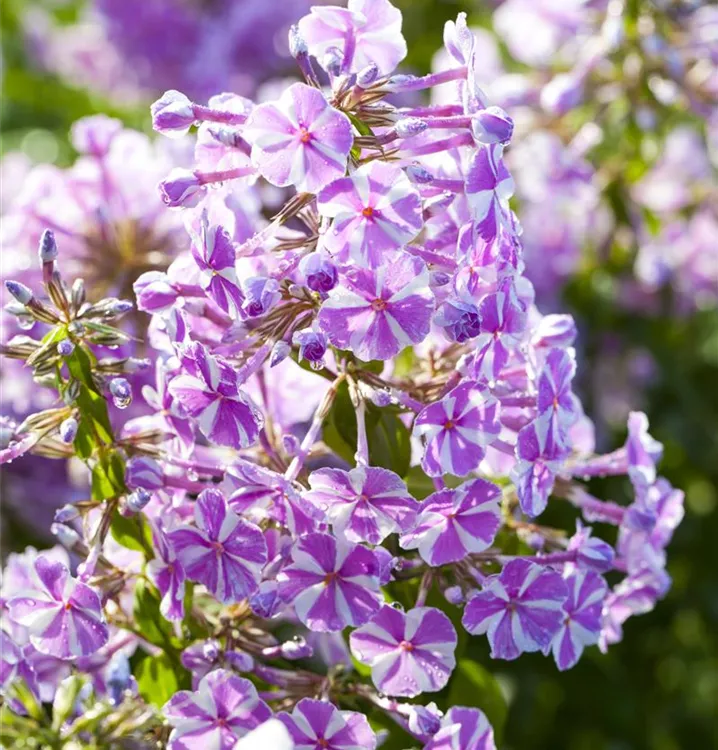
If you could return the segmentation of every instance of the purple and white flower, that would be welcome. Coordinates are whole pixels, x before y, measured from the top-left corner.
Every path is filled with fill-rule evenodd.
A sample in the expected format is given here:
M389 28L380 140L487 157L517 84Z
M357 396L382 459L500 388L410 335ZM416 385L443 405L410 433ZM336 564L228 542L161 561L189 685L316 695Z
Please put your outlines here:
M169 392L187 415L197 420L200 430L211 442L236 448L246 448L256 441L264 420L262 413L247 394L240 389L241 380L236 371L219 358L212 355L202 345L197 345L194 350L195 357L192 372L185 372L172 379L169 385Z
M411 184L401 168L394 165L375 161L359 168L349 176L337 179L324 188L317 198L317 209L322 216L332 219L332 224L323 236L324 248L342 262L352 261L375 268L383 264L385 253L400 248L415 237L423 227L422 207L419 193Z
M424 408L414 421L414 435L425 439L425 450L421 466L429 476L440 476L447 473L463 477L477 468L485 454L485 448L497 438L501 429L498 418L499 404L489 391L474 381L467 381L454 388L441 400Z
M391 533L406 531L413 525L418 505L408 491L405 482L393 472L382 468L360 466L348 472L338 469L321 469L312 473L309 478L310 490L303 496L321 511L325 512L327 518L332 524L335 533L343 535L350 542L367 542L374 545L379 544Z
M267 561L267 547L261 529L242 519L228 507L227 501L219 490L207 489L201 493L196 503L194 512L196 528L188 527L174 530L168 535L169 541L189 580L201 583L221 602L239 602L256 591L262 568Z
M344 175L353 140L351 124L347 116L330 106L320 90L302 83L296 83L286 89L278 101L261 104L252 110L242 134L252 145L252 160L264 178L277 187L293 185L297 191L316 193L333 180Z
M181 620L184 616L185 574L183 566L177 558L174 547L161 524L157 522L153 527L153 541L155 557L147 563L147 575L157 588L161 596L160 611L167 620Z
M341 711L329 702L306 698L302 698L291 713L278 713L277 718L288 730L294 743L294 750L375 750L377 743L377 738L364 715L351 711Z
M547 651L563 620L563 606L567 598L568 590L561 576L551 569L520 559L509 561L500 574L488 578L482 590L472 597L466 607L462 621L466 629L472 634L488 634L492 658L515 659L523 652Z
M503 146L496 144L477 147L472 157L466 176L465 184L466 194L477 234L486 241L490 241L498 236L502 228L512 231L511 213L507 203L514 191L514 182L502 159Z
M353 268L342 275L340 284L332 290L320 309L318 322L332 344L343 349L349 349L362 360L389 359L407 346L421 342L429 333L431 316L434 306L434 297L429 285L429 273L423 261L401 252L386 260L380 269Z
M439 566L464 559L467 555L484 551L492 544L500 525L500 504L501 492L499 487L483 479L475 479L464 483L455 489L443 489L427 497L422 503L415 527L401 538L401 546L405 549L418 549L422 558L431 566Z
M292 563L284 568L278 575L280 597L286 602L293 604L298 618L310 629L321 632L339 631L348 625L357 626L366 622L380 609L379 565L376 555L369 549L337 539L327 534L313 533L300 538L292 548Z
M445 686L456 664L454 652L457 644L456 632L448 617L438 609L426 607L415 608L406 613L386 604L372 621L354 631L350 637L350 646L355 659L372 667L372 680L379 691L391 696L414 697L424 692L437 692Z
M249 680L241 678L229 671L220 669L211 672L202 678L196 691L179 691L163 706L162 713L173 728L168 741L168 750L195 750L199 747L211 747L220 750L233 750L238 739L271 718L272 713L268 706L258 697L256 689Z
M496 750L493 730L484 713L478 709L455 706L449 709L442 719L441 727L425 746L423 750Z
M568 589L568 597L564 605L564 617L560 628L554 637L551 648L558 668L562 671L569 669L577 663L585 647L598 643L601 626L601 613L604 600L608 592L608 588L604 579L597 573L590 571L577 571L565 578Z
M94 589L71 576L67 566L40 556L33 562L37 588L10 599L7 604L10 618L13 622L26 628L33 646L40 652L62 659L70 659L92 655L107 643L109 637L100 598Z

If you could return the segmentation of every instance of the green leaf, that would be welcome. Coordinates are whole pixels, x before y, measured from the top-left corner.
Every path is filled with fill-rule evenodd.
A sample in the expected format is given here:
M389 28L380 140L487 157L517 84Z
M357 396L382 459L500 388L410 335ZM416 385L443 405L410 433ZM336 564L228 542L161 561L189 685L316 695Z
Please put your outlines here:
M120 544L129 549L142 552L148 560L154 557L151 532L149 526L140 515L136 515L129 517L125 517L116 511L111 521L110 532L113 538Z
M508 708L500 687L497 681L489 671L473 660L467 658L459 661L448 685L448 695L447 706L453 706L458 705L479 708L485 713L494 730L498 745L501 741Z
M136 584L133 612L136 627L141 632L144 639L153 644L162 648L176 659L178 649L182 647L175 636L171 625L162 615L160 611L160 604L161 600L158 592L151 584L141 577Z
M416 361L416 356L413 347L409 346L404 349L395 357L394 361L393 376L396 378L406 377L411 372L415 365Z
M385 366L385 362L381 360L375 360L367 361L357 360L356 363L359 368L366 371L376 374L381 374L383 371Z
M161 708L180 688L180 680L177 675L176 666L166 653L153 656L148 656L138 663L136 670L136 676L139 692L143 699L156 707Z
M55 695L52 706L53 710L52 723L53 730L58 731L69 717L75 706L76 700L85 681L78 675L71 675L60 682Z
M404 476L409 492L418 500L422 500L429 495L436 491L433 481L423 470L420 466L415 466L410 468ZM447 487L452 488L458 487L463 481L461 478L450 475L444 475L443 479Z

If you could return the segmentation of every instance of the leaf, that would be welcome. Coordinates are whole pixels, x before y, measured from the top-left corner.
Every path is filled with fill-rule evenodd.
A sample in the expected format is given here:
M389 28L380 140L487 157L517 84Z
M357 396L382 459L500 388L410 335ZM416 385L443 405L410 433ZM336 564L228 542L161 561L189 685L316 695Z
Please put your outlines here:
M416 362L416 357L413 347L409 346L404 349L396 356L394 360L393 377L398 378L404 377L410 374Z
M139 692L143 699L156 707L161 708L180 688L180 681L176 672L177 668L167 654L160 654L155 656L148 656L138 663L135 671Z
M146 641L162 648L176 658L176 652L181 646L174 635L171 624L163 617L160 611L160 598L159 593L146 579L140 578L135 586L135 597L133 609L133 614L136 626Z
M152 542L151 531L148 525L140 515L136 515L129 517L125 517L117 510L112 519L110 527L110 532L113 538L120 544L129 549L142 552L148 560L154 557Z
M422 500L436 491L433 481L423 470L420 466L412 466L404 476L409 492L418 500ZM452 488L458 487L464 480L461 478L450 475L444 475L443 479L447 487Z
M460 660L449 681L447 707L458 705L479 708L485 713L494 730L498 745L501 741L508 708L502 692L498 682L490 672L481 665L470 659L467 658Z

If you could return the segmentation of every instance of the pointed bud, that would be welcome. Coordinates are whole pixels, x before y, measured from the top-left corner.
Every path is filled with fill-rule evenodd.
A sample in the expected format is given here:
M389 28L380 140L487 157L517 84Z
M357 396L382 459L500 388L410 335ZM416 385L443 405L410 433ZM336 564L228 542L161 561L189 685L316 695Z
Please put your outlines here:
M512 136L514 128L514 123L512 119L502 108L496 106L492 106L478 112L472 117L471 124L472 133L475 140L479 143L490 145L498 143L505 144L509 142Z
M51 532L58 540L61 545L67 549L72 549L81 540L79 535L73 528L61 523L53 523L50 528Z
M126 379L119 377L110 380L109 389L115 406L120 409L124 409L128 407L132 400L132 390L130 384Z
M27 306L33 299L33 292L28 287L21 283L13 280L7 280L5 283L6 288L11 295L22 305Z
M411 117L400 120L394 127L394 131L399 138L410 138L418 135L425 131L428 127L427 123L420 119Z
M161 97L151 105L152 122L154 130L170 138L180 138L186 135L196 120L192 102L181 92L174 90L168 90Z
M311 645L301 636L297 636L291 640L282 643L280 648L281 654L285 659L294 660L309 658L313 655L314 651Z
M77 507L72 504L66 504L55 511L54 520L57 523L68 523L80 517L80 513Z
M289 30L288 37L290 55L295 59L301 56L304 56L308 54L308 47L305 40L301 34L297 25L292 25Z
M407 167L405 171L410 180L415 184L422 185L431 184L434 178L430 172L422 166L417 164L412 164Z
M290 434L286 434L282 436L282 446L284 451L288 456L292 457L298 454L300 446L300 442L296 436Z
M59 428L60 439L66 444L70 444L74 442L79 426L78 422L74 417L70 417L63 421Z
M140 487L133 492L127 497L126 504L127 509L134 513L140 513L147 505L152 497L151 493L145 489Z
M289 355L291 351L291 346L285 341L277 341L274 345L271 352L269 360L270 367L274 367L286 359Z
M64 339L57 344L57 351L60 356L65 357L69 357L73 352L75 348L74 343L68 339Z
M204 196L206 191L201 181L194 171L181 168L176 168L171 171L166 180L160 182L159 189L162 201L167 206L173 208L196 206Z
M445 589L443 593L446 600L451 604L457 606L461 605L465 600L464 595L460 586L450 586Z
M45 229L42 235L39 246L39 255L41 263L45 264L54 262L58 256L58 249L54 234L50 229Z

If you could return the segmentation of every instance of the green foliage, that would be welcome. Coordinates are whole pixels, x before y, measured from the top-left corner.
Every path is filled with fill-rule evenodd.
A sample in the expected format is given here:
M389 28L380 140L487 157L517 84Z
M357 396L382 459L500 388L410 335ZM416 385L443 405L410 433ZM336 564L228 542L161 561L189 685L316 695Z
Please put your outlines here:
M135 674L140 694L148 703L160 708L182 687L178 678L176 665L165 653L157 655L148 655L138 663L135 669Z
M448 694L446 700L447 708L458 705L480 708L485 713L494 730L497 743L501 745L508 707L498 682L490 671L475 661L469 658L464 658L458 662L457 666L453 673L448 686Z
M121 515L117 510L113 516L110 527L110 532L113 538L120 544L129 549L142 552L148 560L154 558L151 529L142 516L138 514L128 517Z

